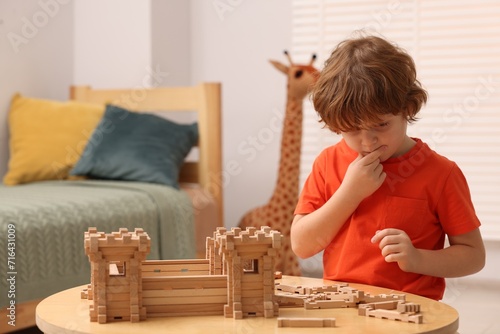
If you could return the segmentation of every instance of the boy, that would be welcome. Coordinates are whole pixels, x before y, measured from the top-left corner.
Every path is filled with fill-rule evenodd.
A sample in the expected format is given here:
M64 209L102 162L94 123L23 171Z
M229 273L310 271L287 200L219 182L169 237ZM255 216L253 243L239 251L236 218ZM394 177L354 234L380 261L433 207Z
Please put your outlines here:
M314 106L321 119L329 129L342 135L343 139L337 144L327 148L316 158L311 173L305 183L296 208L291 230L292 249L300 258L307 258L323 250L324 279L375 285L416 294L439 300L443 297L446 277L458 277L476 273L484 267L485 251L479 229L480 223L475 213L465 178L455 163L437 154L419 139L406 135L407 124L416 120L416 116L428 96L417 79L414 62L406 52L379 37L370 36L345 41L339 44L328 59L312 92ZM451 245L443 249L446 234Z

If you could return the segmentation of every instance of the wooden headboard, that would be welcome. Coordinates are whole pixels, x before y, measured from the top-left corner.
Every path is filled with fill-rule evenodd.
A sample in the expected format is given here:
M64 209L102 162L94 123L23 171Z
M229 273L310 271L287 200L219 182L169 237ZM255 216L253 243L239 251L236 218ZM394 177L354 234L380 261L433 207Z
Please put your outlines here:
M89 86L71 86L70 98L77 101L103 104L109 103L123 107L129 110L140 112L166 112L170 111L181 112L196 112L198 116L199 138L199 160L195 162L185 162L180 174L180 182L199 183L203 190L211 194L217 203L220 220L220 226L223 226L223 199L222 178L221 127L221 83L202 83L196 86L184 87L168 87L125 89L93 89Z

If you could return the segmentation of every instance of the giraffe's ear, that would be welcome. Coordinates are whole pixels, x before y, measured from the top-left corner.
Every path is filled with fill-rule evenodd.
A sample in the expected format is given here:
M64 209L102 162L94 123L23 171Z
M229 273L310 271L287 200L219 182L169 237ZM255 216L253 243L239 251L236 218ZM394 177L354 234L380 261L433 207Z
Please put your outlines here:
M288 66L285 65L277 61L271 60L270 59L270 63L277 69L286 75L288 75L288 70L289 70Z

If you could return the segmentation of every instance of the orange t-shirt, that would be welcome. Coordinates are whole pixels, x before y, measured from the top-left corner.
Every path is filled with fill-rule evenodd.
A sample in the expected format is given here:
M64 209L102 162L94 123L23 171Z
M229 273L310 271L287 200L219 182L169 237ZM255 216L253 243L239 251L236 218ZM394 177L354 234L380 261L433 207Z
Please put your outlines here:
M453 236L469 232L479 227L480 223L475 213L466 179L456 164L433 151L419 139L413 138L417 143L411 150L402 156L386 160L382 164L387 176L382 186L370 196L364 199L323 252L324 279L369 284L412 293L438 300L442 298L446 284L443 278L403 272L396 262L386 263L377 245L370 242L376 231L386 228L395 228L403 230L408 234L416 248L433 250L442 249L444 245L445 234ZM320 208L334 193L340 185L349 165L356 157L357 153L348 147L343 139L337 144L327 148L315 159L311 173L305 183L294 214L308 214Z

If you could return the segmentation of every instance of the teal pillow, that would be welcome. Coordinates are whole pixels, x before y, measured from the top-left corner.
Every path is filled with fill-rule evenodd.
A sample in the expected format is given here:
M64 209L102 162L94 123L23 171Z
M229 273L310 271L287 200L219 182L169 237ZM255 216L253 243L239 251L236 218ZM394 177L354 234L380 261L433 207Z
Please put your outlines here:
M84 150L81 157L69 174L74 175L82 175L98 179L123 180L156 183L169 185L179 189L178 178L180 169L186 156L198 140L198 130L197 123L187 125L176 123L152 114L131 112L123 108L107 104L104 115L95 129Z

